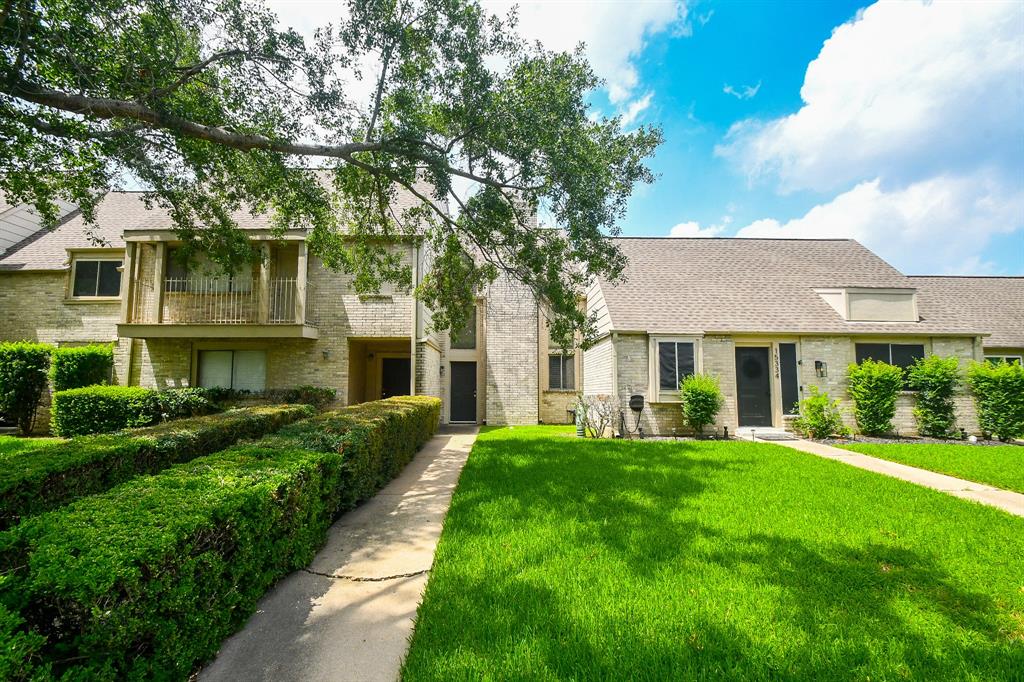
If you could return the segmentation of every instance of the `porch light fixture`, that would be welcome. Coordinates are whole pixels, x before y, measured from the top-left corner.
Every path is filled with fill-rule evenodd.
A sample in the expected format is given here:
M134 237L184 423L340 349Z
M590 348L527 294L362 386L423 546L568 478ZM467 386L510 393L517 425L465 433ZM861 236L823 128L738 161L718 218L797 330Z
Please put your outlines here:
M823 378L828 376L827 371L827 363L823 361L819 360L815 360L814 366L815 368L815 373L818 378Z

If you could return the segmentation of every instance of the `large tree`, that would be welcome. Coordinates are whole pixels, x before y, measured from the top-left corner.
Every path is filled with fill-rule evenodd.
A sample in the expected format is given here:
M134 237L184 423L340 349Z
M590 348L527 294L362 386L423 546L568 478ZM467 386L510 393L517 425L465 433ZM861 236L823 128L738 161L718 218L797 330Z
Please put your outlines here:
M516 36L514 15L498 19L468 0L338 0L338 21L320 28L312 41L285 29L260 0L0 0L0 188L10 200L30 202L52 220L58 197L77 202L89 220L102 193L130 178L150 189L147 200L168 210L178 235L190 248L206 250L227 269L257 257L231 217L241 210L271 213L276 229L307 227L309 247L327 266L352 273L359 290L372 291L384 280L408 286L411 273L380 245L416 233L431 246L437 260L416 294L434 308L437 327L459 326L472 293L504 273L526 284L552 311L556 337L588 328L576 304L589 276L618 277L624 259L609 239L636 183L653 181L645 162L661 141L658 129L623 130L620 119L596 116L586 98L600 84L580 51L555 54ZM392 207L396 187L414 194L419 204L398 214ZM557 229L538 227L532 216L539 206Z

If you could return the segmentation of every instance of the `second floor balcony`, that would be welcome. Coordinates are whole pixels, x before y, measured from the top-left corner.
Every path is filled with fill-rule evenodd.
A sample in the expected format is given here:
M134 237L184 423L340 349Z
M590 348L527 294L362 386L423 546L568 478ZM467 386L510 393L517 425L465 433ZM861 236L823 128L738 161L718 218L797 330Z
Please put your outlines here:
M173 246L162 242L128 242L124 271L126 279L119 332L122 336L144 338L175 337L214 338L318 338L316 323L306 306L311 293L307 277L305 243L299 242L280 246L262 245L263 257L258 264L230 275L218 274L210 268L185 268L173 256Z

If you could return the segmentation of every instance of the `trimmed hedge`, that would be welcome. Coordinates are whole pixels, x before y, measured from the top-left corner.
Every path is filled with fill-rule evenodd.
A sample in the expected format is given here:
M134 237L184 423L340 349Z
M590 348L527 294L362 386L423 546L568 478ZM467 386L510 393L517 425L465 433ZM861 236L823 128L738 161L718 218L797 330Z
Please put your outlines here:
M91 386L56 392L53 396L51 410L51 430L56 436L67 437L113 432L128 428L144 427L158 422L160 418L160 404L155 390L135 386Z
M943 438L953 435L955 431L956 420L954 396L962 381L959 370L959 359L955 357L941 357L934 354L915 362L908 371L908 382L911 388L917 391L914 412L918 425L918 430L921 435Z
M112 345L91 344L78 347L59 347L53 350L50 371L50 376L54 391L60 391L110 383L114 358Z
M158 398L160 415L162 420L166 420L200 416L216 412L220 409L209 397L206 389L194 387L165 389L158 392Z
M702 434L705 426L714 424L716 416L724 405L724 400L716 377L704 374L695 374L686 377L681 381L680 392L684 420L697 436Z
M156 472L169 466L220 450L244 438L259 438L297 420L313 415L313 408L302 405L243 408L216 415L175 421L119 434L79 437L69 441L0 459L0 528L7 528L22 518L53 509L84 496L104 491L137 475Z
M974 363L968 368L967 380L973 394L978 414L979 425L984 433L993 435L1004 441L1024 437L1024 366L1018 363L1008 363L1004 360L997 364L988 362Z
M849 364L848 369L848 394L854 403L854 414L859 430L864 434L877 436L892 433L897 399L904 386L904 373L901 368L884 362L867 359L859 364Z
M4 634L11 643L17 637L45 636L47 642L36 650L23 645L28 659L8 665L47 671L73 678L185 679L197 664L214 655L224 638L244 624L262 595L278 578L309 563L337 514L369 496L404 466L436 429L441 404L436 398L392 398L329 413L296 424L257 443L243 445L128 482L104 494L87 497L66 508L28 520L0 537L0 557L9 577L0 586L0 603L26 622ZM0 650L14 646L0 641Z
M17 423L23 435L30 434L34 425L36 413L43 392L46 388L51 353L53 349L51 345L29 342L0 342L0 413Z

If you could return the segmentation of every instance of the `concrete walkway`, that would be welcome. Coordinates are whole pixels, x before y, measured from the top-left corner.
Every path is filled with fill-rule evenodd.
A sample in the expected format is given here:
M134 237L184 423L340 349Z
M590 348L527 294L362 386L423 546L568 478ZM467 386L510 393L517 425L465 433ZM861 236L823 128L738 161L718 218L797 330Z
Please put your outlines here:
M896 478L947 493L951 495L996 507L1015 515L1024 517L1024 494L1013 492L902 464L823 444L805 440L779 441L777 444L829 459L837 460L856 467Z
M306 681L396 681L413 627L413 620L424 589L451 496L476 435L476 428L444 432L430 440L401 474L371 500L341 518L331 527L326 544L308 568L286 577L264 596L244 629L227 640L215 660L198 675L204 682L245 680Z

